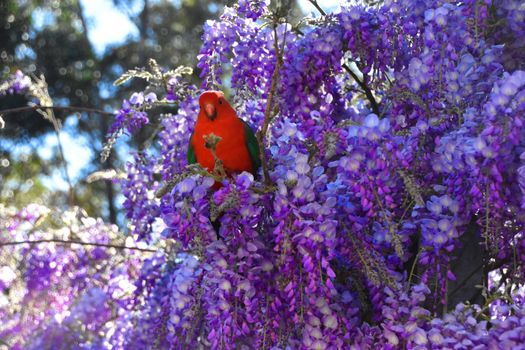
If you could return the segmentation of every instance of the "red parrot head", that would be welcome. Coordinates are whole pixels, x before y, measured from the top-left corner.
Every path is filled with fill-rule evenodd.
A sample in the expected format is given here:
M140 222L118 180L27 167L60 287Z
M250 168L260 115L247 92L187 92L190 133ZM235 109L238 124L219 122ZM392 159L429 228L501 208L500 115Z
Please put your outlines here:
M223 92L219 91L207 91L202 93L199 99L200 111L199 118L201 115L211 121L219 120L224 116L230 115L233 110L229 103L225 100Z

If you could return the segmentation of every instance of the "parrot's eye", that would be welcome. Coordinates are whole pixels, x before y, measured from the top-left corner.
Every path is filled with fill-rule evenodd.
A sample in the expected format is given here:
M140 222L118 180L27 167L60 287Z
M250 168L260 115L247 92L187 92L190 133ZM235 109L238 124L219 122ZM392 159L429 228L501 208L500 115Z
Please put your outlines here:
M223 104L223 99L221 99L223 98L219 99L219 104Z

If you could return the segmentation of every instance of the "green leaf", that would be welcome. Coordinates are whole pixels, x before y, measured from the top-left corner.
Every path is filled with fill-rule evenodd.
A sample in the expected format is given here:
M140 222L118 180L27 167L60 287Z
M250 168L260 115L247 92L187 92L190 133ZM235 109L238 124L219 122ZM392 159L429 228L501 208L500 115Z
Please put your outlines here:
M246 139L246 145L248 149L250 158L253 164L254 172L256 172L261 165L260 154L260 150L258 141L250 125L242 120L244 124L245 135Z
M194 147L193 149L192 143L193 133L190 138L190 140L188 146L187 158L188 164L193 164L197 162Z

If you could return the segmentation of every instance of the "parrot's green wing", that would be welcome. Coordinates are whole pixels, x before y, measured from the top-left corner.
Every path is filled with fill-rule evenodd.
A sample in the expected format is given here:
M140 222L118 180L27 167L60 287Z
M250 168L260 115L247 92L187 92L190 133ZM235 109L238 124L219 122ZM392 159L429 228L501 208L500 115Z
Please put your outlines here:
M197 162L197 161L194 148L193 149L192 142L193 134L192 134L189 141L188 147L187 158L188 164L193 164Z
M254 173L256 173L261 165L260 154L260 150L258 141L250 125L243 121L244 125L246 144L253 166Z

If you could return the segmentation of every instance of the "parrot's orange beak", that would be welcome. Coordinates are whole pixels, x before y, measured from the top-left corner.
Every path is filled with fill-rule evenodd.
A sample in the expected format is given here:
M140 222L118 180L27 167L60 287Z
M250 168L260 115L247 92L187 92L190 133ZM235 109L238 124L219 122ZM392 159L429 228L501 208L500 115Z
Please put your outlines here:
M212 104L207 104L205 105L204 106L204 111L206 115L209 119L213 121L216 117L217 116L217 112L215 106Z

